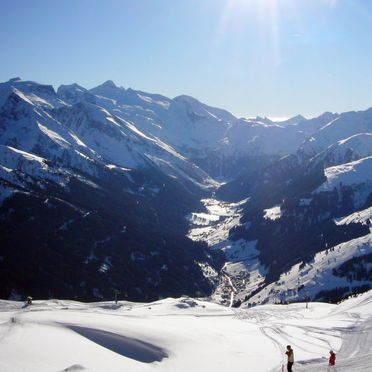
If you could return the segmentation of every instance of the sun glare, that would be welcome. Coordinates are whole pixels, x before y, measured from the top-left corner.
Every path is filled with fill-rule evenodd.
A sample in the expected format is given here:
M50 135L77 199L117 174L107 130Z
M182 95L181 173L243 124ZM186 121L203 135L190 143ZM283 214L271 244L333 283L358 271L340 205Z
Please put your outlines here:
M261 40L260 45L261 51L263 55L271 54L272 61L276 64L280 63L279 11L278 6L279 0L226 0L224 8L220 17L216 43L222 42L226 39L239 39L244 40L244 35L247 31L247 25L251 22L252 16L256 23L255 36ZM237 43L242 49L246 47L245 42ZM241 55L240 51L236 51L235 55Z
M232 24L236 24L237 21L242 23L246 22L246 17L253 14L257 18L260 23L276 22L278 15L278 0L226 0L225 6L223 11L221 15L220 24L220 31L225 32Z
M263 6L266 7L272 6L275 6L278 1L279 0L227 0L227 1L231 6L240 7Z

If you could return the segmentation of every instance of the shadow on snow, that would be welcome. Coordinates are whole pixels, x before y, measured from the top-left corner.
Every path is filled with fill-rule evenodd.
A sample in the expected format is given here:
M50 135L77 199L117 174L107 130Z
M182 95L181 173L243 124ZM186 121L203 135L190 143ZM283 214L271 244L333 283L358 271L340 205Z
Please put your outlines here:
M102 330L72 325L67 325L66 327L95 343L101 346L125 357L144 363L160 362L164 358L169 357L165 350L153 344L132 338Z

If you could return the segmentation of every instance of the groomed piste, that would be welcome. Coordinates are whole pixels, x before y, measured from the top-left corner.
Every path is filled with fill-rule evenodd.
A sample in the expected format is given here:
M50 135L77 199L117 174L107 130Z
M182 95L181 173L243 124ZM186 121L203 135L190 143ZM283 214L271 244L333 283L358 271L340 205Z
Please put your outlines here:
M60 300L37 301L26 307L22 302L0 301L0 371L9 372L91 371L172 372L177 371L212 372L241 371L270 372L281 371L285 362L284 349L287 344L292 345L295 355L294 371L327 371L329 350L333 349L337 353L336 371L358 372L372 369L372 290L362 295L347 300L338 305L319 303L310 303L307 309L304 303L285 305L265 305L243 310L229 308L208 302L184 297L177 299L170 298L151 303L110 302L88 303Z

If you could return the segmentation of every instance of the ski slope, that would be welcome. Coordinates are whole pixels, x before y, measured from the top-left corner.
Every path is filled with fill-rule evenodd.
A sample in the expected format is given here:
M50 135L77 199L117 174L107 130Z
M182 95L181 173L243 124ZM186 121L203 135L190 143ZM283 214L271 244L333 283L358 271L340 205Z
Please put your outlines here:
M326 371L328 351L332 348L337 354L337 371L358 372L372 369L372 290L356 298L352 298L338 305L311 302L307 310L304 304L258 306L250 309L234 309L207 302L184 297L177 299L170 298L147 304L120 302L116 305L112 302L92 303L88 304L59 300L35 301L33 305L26 307L20 302L0 301L0 371L14 372L79 371L127 371L136 372L157 371L172 372L177 371L212 372L241 371L270 372L281 371L285 345L292 344L295 354L295 371Z

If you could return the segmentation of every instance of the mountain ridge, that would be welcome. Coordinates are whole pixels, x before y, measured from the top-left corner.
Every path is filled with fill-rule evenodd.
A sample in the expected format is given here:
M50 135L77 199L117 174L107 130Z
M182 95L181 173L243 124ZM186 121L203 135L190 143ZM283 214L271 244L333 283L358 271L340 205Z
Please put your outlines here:
M185 294L211 296L214 300L231 305L242 303L277 280L283 272L298 264L304 265L317 254L329 248L368 235L369 229L357 219L350 225L336 225L335 219L369 209L372 203L372 175L367 170L372 151L372 109L338 114L326 113L310 120L298 115L284 122L275 122L265 118L246 119L237 118L226 110L209 106L190 96L182 95L171 99L161 95L118 87L110 80L90 90L75 83L57 87L15 78L0 84L0 214L3 222L2 235L6 244L0 250L0 269L5 286L0 296L8 298L16 294L24 294L32 288L8 271L26 270L30 283L39 283L39 295L47 296L51 293L83 299L109 298L112 287L118 287L132 299L155 299L161 296ZM345 268L353 259L360 269L369 265L367 257L359 256L343 263ZM81 276L62 274L62 267L83 272ZM229 211L239 201L239 211L234 217L219 210ZM345 174L357 174L351 183L344 182ZM23 231L28 241L17 238L17 229ZM258 283L253 283L257 267L261 267ZM266 295L260 300L277 301L275 297ZM256 252L251 263L248 252ZM35 263L36 271L26 269ZM281 295L281 301L294 297ZM55 284L49 289L46 279ZM339 175L330 181L331 173ZM342 293L349 293L357 284ZM190 234L190 229L202 229Z

